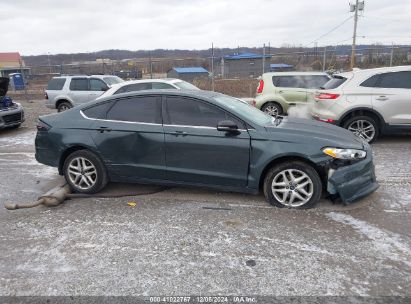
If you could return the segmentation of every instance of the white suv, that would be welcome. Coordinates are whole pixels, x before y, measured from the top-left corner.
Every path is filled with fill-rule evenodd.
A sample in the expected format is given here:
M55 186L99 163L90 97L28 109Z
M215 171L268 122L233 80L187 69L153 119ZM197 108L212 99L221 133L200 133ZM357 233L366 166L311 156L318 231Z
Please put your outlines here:
M116 94L138 91L144 90L161 89L175 89L196 90L200 90L200 89L188 82L179 79L169 78L164 79L148 79L129 81L124 82L113 85L110 89L100 96L99 98L104 98Z
M61 112L83 103L94 100L106 91L113 85L125 81L120 78L112 75L93 75L91 76L66 76L54 77L49 81L47 89L45 93L46 106L50 108L56 109Z
M335 76L313 95L315 101L311 110L311 114L315 119L341 126L349 130L358 136L371 143L382 133L411 132L411 66L397 66L363 70L355 69L351 72L342 73Z

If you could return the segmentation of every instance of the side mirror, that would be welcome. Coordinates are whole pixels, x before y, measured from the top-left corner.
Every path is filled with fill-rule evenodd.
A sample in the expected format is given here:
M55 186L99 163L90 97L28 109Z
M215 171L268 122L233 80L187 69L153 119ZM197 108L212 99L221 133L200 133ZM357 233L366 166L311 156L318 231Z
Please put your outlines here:
M102 86L101 91L105 91L109 90L109 87L107 86L104 87L103 88Z
M236 132L238 131L238 127L237 124L232 121L228 120L223 120L225 121L220 121L217 126L217 130L219 131L232 132Z

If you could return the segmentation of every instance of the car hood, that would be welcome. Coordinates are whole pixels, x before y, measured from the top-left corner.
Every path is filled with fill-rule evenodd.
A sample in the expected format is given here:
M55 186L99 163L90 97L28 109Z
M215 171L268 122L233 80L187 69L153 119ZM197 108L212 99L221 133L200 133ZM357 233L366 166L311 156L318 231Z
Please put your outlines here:
M342 148L363 149L365 148L363 140L359 138L349 131L345 129L323 122L319 122L314 120L288 117L283 117L281 121L278 125L273 124L265 125L266 130L269 132L272 139L277 139L280 135L284 141L294 141L305 142L308 144L314 144L316 143L324 147L329 146Z

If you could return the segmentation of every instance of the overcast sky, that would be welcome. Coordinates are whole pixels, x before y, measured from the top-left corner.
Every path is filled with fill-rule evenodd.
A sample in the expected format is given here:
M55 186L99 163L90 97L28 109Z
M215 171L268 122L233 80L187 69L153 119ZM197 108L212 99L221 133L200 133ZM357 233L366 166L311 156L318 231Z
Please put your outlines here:
M313 46L312 42L340 24L351 15L349 11L349 0L164 0L124 0L118 1L90 0L0 0L0 52L17 51L24 55L89 52L107 49L123 49L134 50L163 48L168 49L207 49L214 42L215 47L260 46L264 43L279 46L287 44ZM411 44L411 0L366 0L364 15L359 19L358 32L358 43L392 43ZM318 40L318 45L351 44L353 18L334 31Z

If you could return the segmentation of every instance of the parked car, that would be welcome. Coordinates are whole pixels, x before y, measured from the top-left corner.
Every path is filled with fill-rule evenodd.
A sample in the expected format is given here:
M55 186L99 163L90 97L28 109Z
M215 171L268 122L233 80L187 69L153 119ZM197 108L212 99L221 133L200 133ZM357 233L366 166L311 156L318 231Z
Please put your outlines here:
M57 109L59 113L73 107L93 100L100 96L112 86L123 81L122 79L116 76L108 75L93 75L91 76L66 76L54 77L49 81L47 89L45 93L46 106L53 109Z
M123 82L112 86L112 87L98 98L102 98L117 94L144 90L161 89L177 89L182 90L180 89L191 90L198 90L200 89L188 82L179 79L169 78L167 79L149 79L130 81Z
M9 81L9 77L0 77L0 129L9 128L17 128L23 123L25 119L24 114L24 110L21 104L14 102L11 98L6 96L8 89Z
M312 116L318 120L334 124L347 129L363 139L370 143L376 140L380 134L385 133L411 132L411 66L400 66L361 70L355 70L351 72L343 73L336 75L319 90L314 97L315 101L311 111Z
M378 186L375 176L371 150L368 144L344 129L312 120L283 117L273 118L238 99L218 93L206 91L154 90L115 95L79 106L63 113L41 116L37 126L38 131L35 141L37 162L58 168L59 174L64 175L72 190L82 193L95 193L104 188L108 181L119 182L134 182L209 187L229 191L257 193L262 189L268 202L278 207L299 208L310 208L320 199L323 188L329 193L340 197L344 203L349 203L374 191Z
M253 103L257 108L272 116L286 114L290 106L307 103L308 95L325 84L330 80L330 76L328 74L319 72L272 72L270 73L264 73L260 78L256 93L256 97Z

